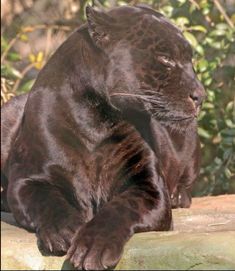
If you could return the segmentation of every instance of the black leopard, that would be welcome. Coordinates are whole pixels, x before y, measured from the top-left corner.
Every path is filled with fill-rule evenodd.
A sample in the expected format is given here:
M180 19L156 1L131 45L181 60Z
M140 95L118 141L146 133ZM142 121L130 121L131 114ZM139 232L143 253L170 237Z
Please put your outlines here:
M3 207L10 210L19 224L28 230L36 233L40 247L45 254L62 255L67 254L67 258L78 269L92 270L113 268L119 261L125 244L134 233L148 231L166 231L172 229L172 218L171 207L189 207L191 202L191 189L199 171L200 152L196 121L205 93L193 70L192 61L192 49L180 31L161 14L145 6L132 7L124 6L103 13L88 6L86 12L88 21L70 36L59 48L40 72L30 93L13 99L2 108L2 172L4 176L3 189L5 200Z

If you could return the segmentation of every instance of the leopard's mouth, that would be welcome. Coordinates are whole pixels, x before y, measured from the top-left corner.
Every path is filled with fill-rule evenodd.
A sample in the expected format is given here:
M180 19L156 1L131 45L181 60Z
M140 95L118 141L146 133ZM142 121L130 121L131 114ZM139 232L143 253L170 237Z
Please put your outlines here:
M160 99L162 97L157 97L148 95L138 94L134 94L119 92L115 92L110 95L113 100L116 98L122 99L122 103L125 99L128 102L124 105L129 105L129 106L133 104L137 105L136 108L143 112L144 111L149 113L152 117L161 122L164 123L175 125L179 125L186 126L195 121L200 111L200 108L199 110L195 108L195 111L189 115L185 113L181 113L177 110L175 113L167 107L167 102L164 101ZM143 103L143 105L141 108L141 103L137 103L137 101Z

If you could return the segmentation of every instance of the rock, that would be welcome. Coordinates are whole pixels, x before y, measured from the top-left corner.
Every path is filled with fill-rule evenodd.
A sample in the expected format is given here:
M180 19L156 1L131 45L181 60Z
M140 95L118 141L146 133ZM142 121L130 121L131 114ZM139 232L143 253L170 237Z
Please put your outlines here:
M221 270L234 270L235 266L235 241L233 245L231 239L235 240L235 232L228 231L226 232L196 233L171 232L165 233L156 233L152 232L141 234L136 234L135 237L130 240L126 246L124 254L116 269L125 270L188 270Z
M193 203L191 209L183 209L173 210L174 224L174 231L170 232L152 232L136 234L130 240L125 247L123 256L116 268L118 270L170 270L174 269L181 270L235 270L235 195L224 196L199 198L193 199ZM1 270L71 270L72 268L70 264L64 260L64 257L50 257L42 256L38 250L35 235L24 230L17 226L11 214L2 213L1 218L2 233L1 254Z
M4 270L60 270L62 265L63 265L64 259L60 257L43 257L39 251L37 247L37 243L34 233L29 233L23 229L17 227L6 223L1 221L1 269ZM5 214L3 214L1 219L4 219Z
M190 209L198 209L215 210L219 212L223 210L228 211L235 213L235 195L222 195L220 196L210 196L197 198L193 198L192 205Z

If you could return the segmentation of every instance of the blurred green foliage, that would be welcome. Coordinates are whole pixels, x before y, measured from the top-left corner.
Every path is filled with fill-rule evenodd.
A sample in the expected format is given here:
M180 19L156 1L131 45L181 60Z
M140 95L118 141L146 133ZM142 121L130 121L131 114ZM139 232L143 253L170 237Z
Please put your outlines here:
M83 1L80 5L79 15L81 20L84 20L84 4L94 2L96 5L108 8L119 5L145 3L166 15L177 25L181 28L184 34L194 49L194 66L199 78L205 87L207 92L207 99L203 106L202 111L199 117L199 125L198 132L201 138L202 152L202 166L200 178L195 187L194 192L195 195L214 195L226 193L235 193L235 76L235 35L234 31L235 17L234 9L225 6L223 1L213 0L202 0L198 1L174 0L168 1L162 0L156 1L152 0L132 1L109 1L105 0L95 1ZM4 93L8 93L11 97L11 92L16 94L29 91L35 79L27 78L27 74L31 69L40 70L50 55L42 51L36 53L31 52L23 59L19 52L14 48L14 44L18 41L28 43L30 39L28 33L36 31L39 27L25 27L20 29L13 38L9 39L6 34L1 36L2 48L1 47L2 100L8 100ZM43 26L45 31L57 27ZM23 69L17 64L24 62Z

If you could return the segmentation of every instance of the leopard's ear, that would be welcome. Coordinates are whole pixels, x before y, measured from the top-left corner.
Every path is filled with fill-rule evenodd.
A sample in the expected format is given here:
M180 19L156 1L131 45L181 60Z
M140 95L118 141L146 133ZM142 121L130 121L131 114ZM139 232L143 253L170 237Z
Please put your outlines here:
M88 30L91 37L94 42L98 47L103 48L109 45L110 38L112 31L112 26L115 22L115 20L110 16L106 13L102 11L99 11L95 9L90 6L86 6L86 13L88 24Z

